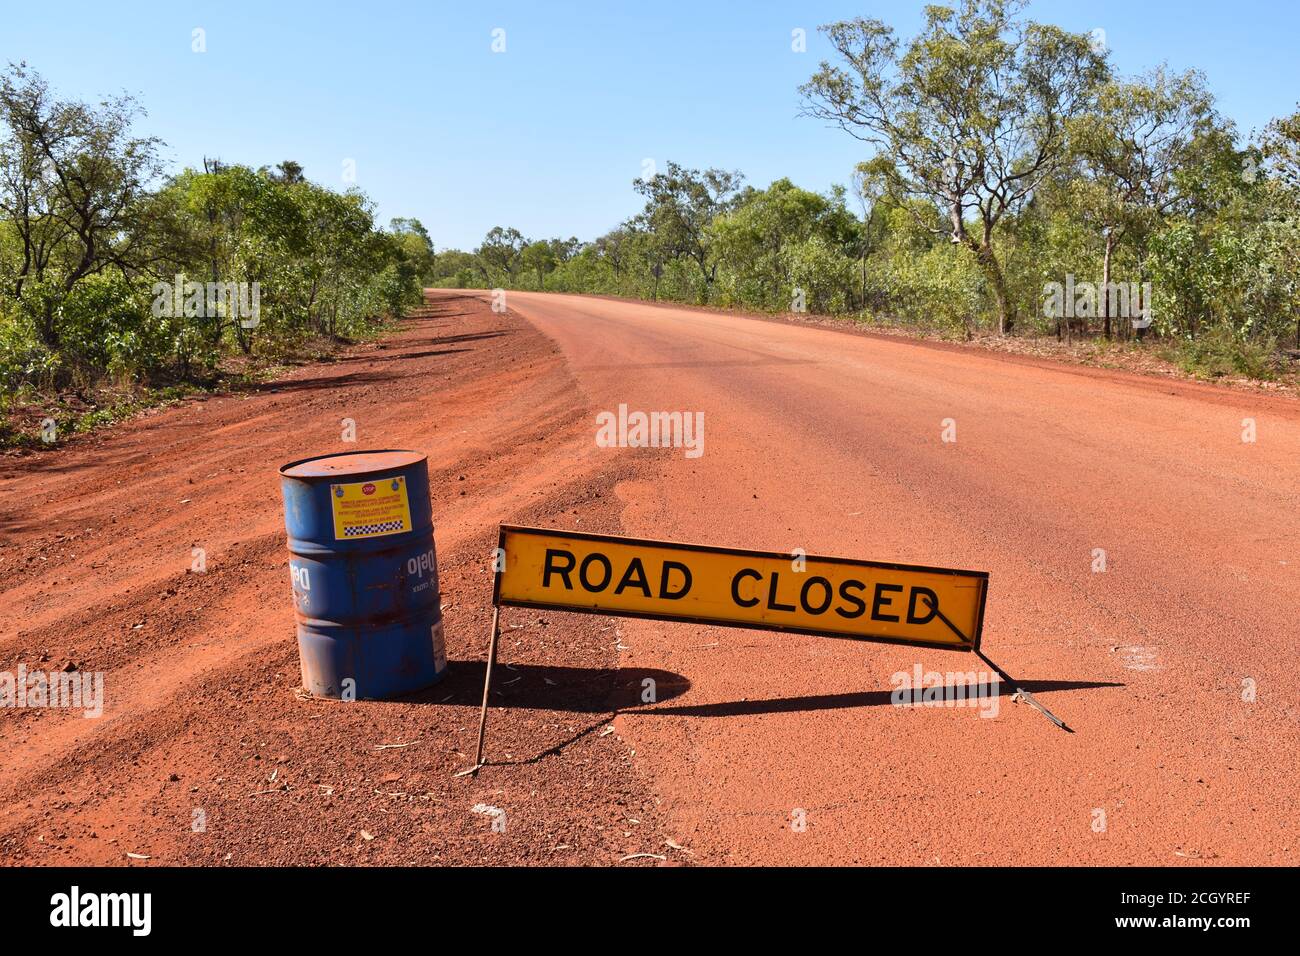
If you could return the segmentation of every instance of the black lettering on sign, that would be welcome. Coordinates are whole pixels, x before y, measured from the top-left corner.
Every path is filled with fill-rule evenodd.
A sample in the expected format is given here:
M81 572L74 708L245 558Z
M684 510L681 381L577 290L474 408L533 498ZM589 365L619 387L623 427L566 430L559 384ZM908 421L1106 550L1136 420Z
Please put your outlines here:
M690 570L686 565L676 561L666 560L662 568L659 595L661 599L677 600L683 597L689 592L692 585L692 576ZM681 586L674 591L671 587L671 571L679 571L682 577Z
M865 616L870 602L870 620L895 623L904 621L903 596L906 591L905 623L922 627L940 616L937 592L927 587L876 582L868 603L865 592L871 585L853 577L839 582L838 587L825 575L803 576L796 603L784 603L779 572L771 572L764 596L763 573L753 568L742 568L734 573L730 586L730 597L737 608L754 608L765 602L767 610L824 615L834 606L834 613L847 621ZM575 571L581 588L592 594L605 592L616 581L612 591L616 596L631 590L649 599L680 600L690 592L694 577L687 564L669 559L662 562L656 596L643 558L634 556L620 575L616 576L611 559L601 552L591 552L579 561L574 552L563 548L546 548L542 572L542 587L549 588L555 578L569 591L573 591Z
M634 557L622 577L615 589L615 594L621 594L629 587L634 587L641 591L647 599L653 596L647 580L644 567L639 557Z
M572 553L564 550L547 548L543 574L543 587L549 587L551 575L557 573L563 580L566 590L572 590L572 585L569 576L574 568L576 560ZM555 563L563 558L568 562L561 567Z
M779 572L773 572L770 582L767 606L769 610L790 611L795 611L796 607L793 604L787 605L782 604L777 601L777 592L779 585Z
M746 568L736 573L732 580L731 589L732 599L737 606L746 608L756 606L759 602L760 598L743 599L740 595L739 585L742 578L750 577L757 581L761 581L761 574L755 570Z
M866 604L860 597L850 593L850 589L860 592L866 587L864 583L855 579L849 579L842 582L839 589L840 596L842 600L854 606L855 610L846 610L842 607L836 608L836 613L847 619L852 619L862 616L866 610Z
M938 602L937 595L930 589L918 586L913 588L909 597L907 623L919 625L928 623L935 618L938 612ZM922 607L929 608L929 613L923 617L917 616L917 597L922 594L928 599L922 603Z
M898 615L883 614L879 613L883 607L892 604L892 598L884 596L884 592L903 592L903 585L879 583L876 586L871 615L872 619L877 621L898 622L900 619Z
M825 577L815 576L810 578L804 583L800 595L800 602L805 612L816 615L824 613L830 605L833 597L833 589L831 584ZM823 600L817 605L810 604L809 593L815 584L823 590Z
M584 588L590 592L595 593L602 591L607 587L612 576L612 567L608 557L598 552L593 552L583 559L579 569L579 577ZM601 565L603 569L603 577L597 585L588 580L588 571L593 562Z

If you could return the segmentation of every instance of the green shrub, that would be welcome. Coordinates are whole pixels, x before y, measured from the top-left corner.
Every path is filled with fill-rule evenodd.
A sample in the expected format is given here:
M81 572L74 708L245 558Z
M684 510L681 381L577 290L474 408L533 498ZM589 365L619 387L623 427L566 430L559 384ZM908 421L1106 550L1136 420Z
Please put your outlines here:
M1259 380L1269 380L1275 378L1279 372L1277 344L1272 338L1259 339L1245 338L1224 327L1216 327L1195 338L1181 339L1174 345L1164 350L1164 357L1176 364L1186 372L1201 378L1210 379L1231 375L1240 375Z

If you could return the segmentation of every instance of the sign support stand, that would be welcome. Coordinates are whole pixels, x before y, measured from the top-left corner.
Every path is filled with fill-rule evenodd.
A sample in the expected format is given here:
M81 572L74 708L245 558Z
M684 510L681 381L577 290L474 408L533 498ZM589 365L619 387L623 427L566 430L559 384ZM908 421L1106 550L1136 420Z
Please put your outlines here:
M757 628L917 644L950 650L971 651L998 675L1000 681L1016 688L1011 700L1023 700L1066 733L1075 732L980 650L988 573L875 562L857 562L841 558L822 557L814 559L830 569L825 572L832 580L845 566L878 569L895 580L887 587L901 593L907 580L922 576L931 587L912 585L907 624L925 624L937 617L959 642L935 639L933 634L914 636L885 634L863 635L822 628L809 621L785 625L751 617L726 615L703 618L681 613L670 614L654 606L610 603L579 604L524 588L514 581L504 595L504 567L497 567L494 578L492 627L485 671L475 764L455 776L476 775L483 766L490 695L500 636L500 610L502 606L549 608L578 612ZM731 597L741 609L759 605L759 597L743 602L737 592L737 581L746 576L761 582L763 562L785 561L783 554L624 538L613 536L501 525L498 552L504 559L508 535L532 537L532 563L545 568L541 586L543 593L552 574L561 578L567 591L578 560L579 544L591 542L610 547L640 546L671 554L679 560L664 560L659 598L679 598L690 588L692 577L686 562L688 554L699 552L736 563L745 559L731 581ZM969 637L939 608L939 596L932 587L957 597L958 618L969 623L975 637ZM650 589L640 557L635 557L623 579L631 580L650 598ZM604 564L605 578L598 591L612 580L611 561L592 544L578 574L586 576L588 563L597 558ZM682 590L667 595L670 566L686 579ZM912 620L918 596L932 613L929 618ZM546 538L554 539L555 548L546 550L544 561L537 553ZM821 578L828 595L824 608L830 604L831 579ZM778 576L773 571L770 583L774 594ZM633 569L639 569L640 578L630 578ZM975 582L963 585L956 582L964 578ZM883 586L877 585L877 603ZM880 619L899 621L897 616Z
M996 672L1002 680L1016 688L1013 700L1017 697L1029 704L1057 726L1068 733L1075 732L1034 698L1029 692L1025 690L1005 671L992 661L959 630L938 607L937 604L926 598L926 606L934 612L947 627L967 644L972 644L972 652Z
M470 772L476 775L478 770L483 766L486 726L487 722L490 690L494 666L496 661L500 630L499 625L500 606L494 606L493 611L492 628L487 662L486 667L475 762Z
M1029 692L1020 687L1014 679L979 650L974 650L975 654L998 674L1000 678L1015 687L1015 694L1013 700L1017 697L1023 700L1041 713L1057 726L1068 733L1075 733L1072 729L1045 707L1038 702Z

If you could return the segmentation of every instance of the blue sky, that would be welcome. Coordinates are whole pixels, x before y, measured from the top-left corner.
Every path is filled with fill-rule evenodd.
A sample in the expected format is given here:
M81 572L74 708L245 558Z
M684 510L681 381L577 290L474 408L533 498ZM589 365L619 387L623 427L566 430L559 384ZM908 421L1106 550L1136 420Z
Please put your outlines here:
M345 159L355 161L356 183L376 201L381 219L410 214L423 220L439 246L473 247L493 224L514 225L529 237L596 236L640 208L631 186L646 159L739 169L757 186L785 176L819 191L845 181L867 148L847 135L800 116L797 89L827 52L816 26L860 14L881 17L908 37L921 22L920 0L728 3L705 0L500 3L181 2L65 3L7 4L0 19L0 60L25 59L65 96L89 99L125 90L138 96L149 113L140 128L167 141L166 156L175 166L198 165L205 154L257 166L292 157L317 181L342 188ZM1296 109L1300 85L1294 42L1300 31L1300 5L1291 0L1181 0L1036 0L1028 15L1083 32L1103 28L1117 68L1131 74L1159 64L1203 70L1223 112L1245 133ZM808 34L808 52L791 52L791 30L802 27ZM192 52L193 29L205 30L206 53ZM495 28L505 30L505 53L491 52Z

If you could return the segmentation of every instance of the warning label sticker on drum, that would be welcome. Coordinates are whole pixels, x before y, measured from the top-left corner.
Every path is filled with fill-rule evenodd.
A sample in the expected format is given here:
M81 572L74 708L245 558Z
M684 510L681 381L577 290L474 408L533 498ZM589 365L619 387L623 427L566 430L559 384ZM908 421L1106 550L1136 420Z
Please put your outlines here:
M375 481L330 485L335 540L368 538L402 533L412 530L408 495L404 477L399 476Z

